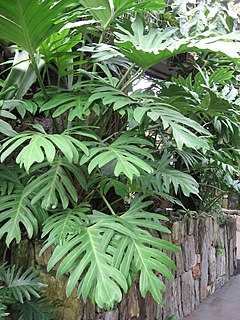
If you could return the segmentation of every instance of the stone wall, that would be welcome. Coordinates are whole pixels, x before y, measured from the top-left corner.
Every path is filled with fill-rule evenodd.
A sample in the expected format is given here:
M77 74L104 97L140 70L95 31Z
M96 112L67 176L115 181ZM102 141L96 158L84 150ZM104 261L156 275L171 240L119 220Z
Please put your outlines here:
M224 225L220 227L217 215L210 216L202 216L197 219L189 219L185 221L179 221L174 223L172 229L172 234L169 240L181 247L181 252L174 257L177 267L174 283L168 283L167 290L165 297L165 304L161 320L167 319L168 315L173 314L180 319L192 313L195 308L197 308L201 301L205 299L226 283L234 273L236 266L236 219L229 217ZM175 292L173 299L173 292L177 287L177 293Z
M101 311L90 303L90 300L85 306L81 300L72 295L68 300L65 296L65 289L66 279L55 280L54 275L46 275L46 264L49 258L47 253L39 259L38 253L39 249L34 243L22 243L20 247L13 253L15 262L17 260L22 264L30 263L35 260L35 266L42 271L46 276L46 282L48 285L46 296L51 300L52 304L57 306L57 319L66 320L169 320L174 314L175 319L181 319L190 314L197 308L201 301L205 299L226 283L233 274L236 267L236 221L232 218L228 218L223 226L219 227L218 217L215 215L209 216L205 215L194 219L187 219L183 221L177 221L172 224L172 235L163 235L163 238L172 242L181 247L181 253L172 255L171 258L176 261L177 269L175 272L175 279L173 283L166 281L167 290L164 296L164 309L155 303L149 294L144 301L139 294L137 281L132 287L128 295L124 297L122 301L113 312ZM23 259L23 252L34 251L35 259L31 254L27 257L32 260L27 262L26 255ZM34 250L28 250L26 246L35 246ZM24 250L21 250L21 246L25 246Z

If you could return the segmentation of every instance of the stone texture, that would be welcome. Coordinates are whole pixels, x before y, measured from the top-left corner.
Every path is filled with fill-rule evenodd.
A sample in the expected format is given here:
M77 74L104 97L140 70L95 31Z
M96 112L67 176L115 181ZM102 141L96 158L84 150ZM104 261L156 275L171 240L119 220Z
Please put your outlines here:
M167 288L166 294L165 292L164 297L164 301L163 318L164 320L169 318L167 317L172 314L173 314L181 318L183 315L182 307L181 303L182 299L181 294L181 278L176 278L173 283L169 282L170 281L165 281L165 284Z
M208 249L206 248L202 255L200 267L201 269L200 289L200 301L204 300L208 295L207 284L208 286Z
M196 221L196 219L188 219L187 222L187 234L189 235L193 235L196 233L194 233Z
M216 249L213 247L212 246L209 250L208 261L208 272L209 276L208 279L208 283L211 284L215 282L216 278Z
M217 245L218 239L219 241L219 229L220 229L218 220L218 216L216 215L215 215L212 217L213 221L213 247L216 247Z
M221 277L221 276L225 275L226 270L225 265L225 254L218 254L217 252L216 265L216 274L217 278Z
M194 281L193 279L191 270L188 270L190 271L184 273L181 278L182 278L182 301L183 315L186 316L192 313L194 309L195 301L195 292Z
M104 320L118 320L119 316L119 312L117 308L116 310L110 312L106 312L103 316L104 316Z
M147 320L151 320L152 319L152 315L155 315L157 311L157 303L153 300L152 296L148 293L145 300L146 314L145 318L143 319Z
M194 236L187 236L185 241L182 245L183 252L184 258L184 265L185 271L187 271L196 265L196 261L195 246L195 241Z
M184 242L184 240L186 233L186 228L185 221L176 221L178 222L174 222L172 226L172 239L175 244L179 245Z
M198 279L194 281L195 298L195 300L194 305L196 309L199 306L200 302L200 279L199 281Z
M138 300L137 290L136 289L135 284L130 290L128 296L128 316L129 314L130 318L139 317L140 311Z
M177 267L176 272L176 277L180 276L183 272L184 274L184 264L183 251L182 249L180 253L175 254L175 258L174 260Z
M201 277L201 271L200 264L198 264L192 268L192 272L193 278L194 280L202 278Z
M228 261L229 271L229 275L232 276L234 272L234 254L233 243L233 239L230 239L229 242L229 250Z
M83 308L83 304L81 300L76 296L76 291L68 298L66 297L65 290L67 279L63 278L56 280L56 278L51 275L46 275L45 273L43 282L48 285L46 292L45 290L45 295L48 300L51 301L51 305L56 307L56 314L58 319L65 320L74 320L78 319L79 314L82 308ZM88 320L94 319L94 312L91 317L90 312L89 315Z

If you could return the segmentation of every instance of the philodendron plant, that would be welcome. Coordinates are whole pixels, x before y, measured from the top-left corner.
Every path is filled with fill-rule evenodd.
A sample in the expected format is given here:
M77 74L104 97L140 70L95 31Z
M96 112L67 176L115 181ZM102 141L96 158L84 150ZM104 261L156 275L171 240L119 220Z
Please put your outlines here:
M167 84L150 78L151 86L148 90L134 90L134 82L144 76L145 71L160 62L180 54L190 54L195 57L205 52L234 61L238 59L240 32L233 31L232 16L228 20L230 27L220 34L209 10L204 11L205 18L212 23L192 32L190 20L183 26L179 6L174 5L167 10L165 1L103 0L99 1L85 0L11 0L0 2L0 39L3 48L11 47L12 55L3 65L2 89L0 93L0 141L1 145L0 186L0 236L9 247L14 240L18 244L23 237L43 239L42 253L50 247L54 248L48 264L48 271L57 268L56 276L68 275L66 292L69 297L75 288L84 301L89 297L101 308L110 308L122 299L122 292L127 293L138 273L140 293L144 298L148 291L158 303L162 303L161 292L166 289L161 276L173 281L171 270L176 267L165 251L179 252L177 247L161 238L161 233L169 233L166 217L152 210L152 199L162 198L181 205L176 196L180 190L186 197L199 194L199 183L185 170L180 172L174 165L179 156L191 165L191 154L199 155L211 149L213 136L206 126L188 111L192 109L191 101L183 89L174 100ZM198 97L196 104L201 106L205 95ZM190 95L197 97L190 89ZM199 14L195 9L194 18Z

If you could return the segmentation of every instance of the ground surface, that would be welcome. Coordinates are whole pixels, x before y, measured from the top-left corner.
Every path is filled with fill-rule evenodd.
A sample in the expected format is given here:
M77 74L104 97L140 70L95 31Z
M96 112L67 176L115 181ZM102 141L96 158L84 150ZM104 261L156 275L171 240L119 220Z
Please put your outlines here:
M240 320L240 274L232 278L224 287L207 299L195 310L193 314L185 318L185 320Z

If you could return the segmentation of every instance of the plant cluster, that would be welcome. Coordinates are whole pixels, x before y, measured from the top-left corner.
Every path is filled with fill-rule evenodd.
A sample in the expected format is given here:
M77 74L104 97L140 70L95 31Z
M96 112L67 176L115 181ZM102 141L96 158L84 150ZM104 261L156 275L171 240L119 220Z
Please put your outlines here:
M26 320L49 320L54 319L52 314L50 313L51 309L47 304L45 300L40 297L41 290L45 285L39 281L41 280L35 271L34 273L30 268L23 272L21 267L18 271L15 267L16 266L10 267L5 264L1 264L0 267L0 319L3 319L10 314L11 319Z
M48 264L48 271L57 268L57 278L65 274L69 276L66 292L69 297L75 288L84 301L89 297L100 307L110 308L122 299L122 292L127 292L139 273L139 289L144 298L149 291L158 304L162 302L161 292L166 289L161 276L171 280L173 276L169 269L176 267L165 251L177 252L178 248L160 237L160 233L170 233L166 226L167 217L152 210L152 200L165 199L179 206L187 207L184 198L194 197L196 206L209 207L220 191L230 189L240 190L235 177L239 175L238 165L239 105L236 75L239 56L240 33L237 29L238 15L232 5L205 1L172 1L168 4L163 0L148 1L118 0L87 0L10 0L0 2L0 37L3 54L7 57L1 66L2 74L0 97L0 193L0 236L9 247L14 240L18 244L23 237L44 239L43 252L50 247L54 249ZM142 79L151 67L167 60L177 71L180 76L164 81L148 78L150 85L147 89L134 90L136 80ZM176 61L181 56L186 58L176 67Z

